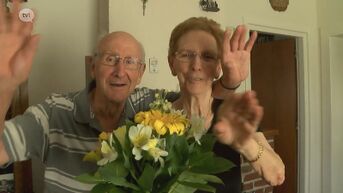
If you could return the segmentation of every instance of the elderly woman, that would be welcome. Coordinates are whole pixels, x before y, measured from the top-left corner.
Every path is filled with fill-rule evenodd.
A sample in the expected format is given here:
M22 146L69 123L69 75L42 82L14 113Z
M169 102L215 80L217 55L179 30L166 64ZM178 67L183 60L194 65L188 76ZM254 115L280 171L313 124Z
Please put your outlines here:
M237 166L227 172L218 175L224 181L225 185L220 185L216 187L218 192L232 193L241 192L240 154L244 156L264 179L272 185L278 185L282 183L284 179L284 165L281 159L272 149L261 132L256 132L257 127L263 114L262 109L258 104L257 100L253 92L232 95L223 102L213 97L218 95L218 86L222 87L221 90L227 90L228 93L233 92L240 82L245 79L248 73L248 66L250 62L250 52L256 38L256 33L245 43L245 37L247 30L244 26L239 26L231 37L231 30L224 31L220 29L220 25L214 21L203 17L198 18L191 18L181 23L175 27L171 34L169 46L168 61L172 74L178 78L180 89L180 96L172 105L177 109L182 109L186 112L188 116L200 116L204 118L205 122L204 128L209 132L213 132L219 141L215 144L214 150L217 155L230 159ZM214 84L214 80L218 79L223 71L223 76ZM221 92L222 97L229 94ZM214 114L219 110L218 117Z

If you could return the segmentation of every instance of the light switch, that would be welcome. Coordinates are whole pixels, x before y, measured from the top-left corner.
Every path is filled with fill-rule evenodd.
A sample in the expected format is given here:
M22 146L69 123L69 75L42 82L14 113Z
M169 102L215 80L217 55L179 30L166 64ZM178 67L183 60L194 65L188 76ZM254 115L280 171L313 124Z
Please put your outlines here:
M152 73L158 73L158 62L157 58L153 57L151 58L149 58L149 72Z

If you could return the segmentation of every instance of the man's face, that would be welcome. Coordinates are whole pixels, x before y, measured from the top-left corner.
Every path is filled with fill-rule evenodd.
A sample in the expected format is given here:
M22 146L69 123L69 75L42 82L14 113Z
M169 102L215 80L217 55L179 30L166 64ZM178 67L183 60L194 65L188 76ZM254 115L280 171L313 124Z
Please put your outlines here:
M99 98L105 101L116 103L124 103L128 97L140 82L145 68L145 65L141 63L142 55L142 51L137 41L127 34L123 33L117 34L110 34L99 43L97 56L95 59L95 64L92 69L92 75L96 82L96 86L95 95L99 96Z

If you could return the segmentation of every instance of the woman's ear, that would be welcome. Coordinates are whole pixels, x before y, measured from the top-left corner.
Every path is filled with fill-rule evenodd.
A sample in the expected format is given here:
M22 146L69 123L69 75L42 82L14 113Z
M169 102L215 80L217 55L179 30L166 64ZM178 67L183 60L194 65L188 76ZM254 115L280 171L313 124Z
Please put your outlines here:
M215 74L214 73L215 77L214 75L215 79L219 79L221 74L222 74L222 72L221 63L219 62L216 67Z
M173 76L176 76L177 75L174 67L174 58L172 56L168 56L168 61L171 72Z

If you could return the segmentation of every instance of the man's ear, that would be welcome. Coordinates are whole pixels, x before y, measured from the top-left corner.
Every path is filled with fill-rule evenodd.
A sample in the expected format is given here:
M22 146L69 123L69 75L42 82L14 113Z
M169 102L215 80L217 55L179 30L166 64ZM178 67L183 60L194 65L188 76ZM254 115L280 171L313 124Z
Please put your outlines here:
M141 80L144 74L146 68L146 64L142 64L141 68L139 70L139 77L137 83L137 85L141 83Z
M174 67L174 58L172 56L168 56L168 61L171 72L173 76L176 76L177 75L175 70Z
M92 56L91 61L90 73L91 79L95 79L95 72L96 60L95 56Z

